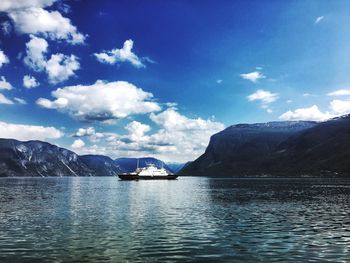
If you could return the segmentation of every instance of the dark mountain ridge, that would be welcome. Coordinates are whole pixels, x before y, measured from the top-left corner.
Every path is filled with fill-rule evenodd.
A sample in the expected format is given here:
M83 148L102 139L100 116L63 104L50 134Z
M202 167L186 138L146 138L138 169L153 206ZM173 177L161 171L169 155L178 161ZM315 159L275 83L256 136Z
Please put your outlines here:
M260 124L244 124L234 125L212 136L204 154L178 173L184 175L214 175L237 176L252 176L271 175L276 176L327 175L350 174L350 147L350 115L319 123L315 122L275 122Z
M84 155L80 156L80 158L85 165L95 172L94 176L117 176L118 174L126 172L126 169L117 164L114 160L109 157L101 155Z

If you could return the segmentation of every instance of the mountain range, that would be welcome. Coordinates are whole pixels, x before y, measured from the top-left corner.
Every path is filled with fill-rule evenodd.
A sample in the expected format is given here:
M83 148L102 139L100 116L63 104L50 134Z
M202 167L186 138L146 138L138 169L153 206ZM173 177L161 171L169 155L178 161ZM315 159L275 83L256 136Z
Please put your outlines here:
M109 157L100 155L79 155L69 150L51 144L46 142L38 141L30 141L24 142L12 139L0 139L0 177L9 176L40 176L44 177L49 176L115 176L120 173L135 171L137 163L137 158L122 158L114 160ZM146 158L139 158L139 167L143 167L151 163L159 167L163 165L170 173L174 171L158 159L145 157Z
M160 160L151 157L139 158L139 168L151 163L159 167L163 167L169 172L174 172L180 175L246 176L325 176L350 175L350 114L323 122L299 121L286 121L251 124L241 124L233 125L216 134L212 135L204 154L192 162L184 164L172 163L165 164ZM46 142L38 141L30 141L24 142L11 139L0 139L0 176L115 176L120 173L135 171L137 164L137 158L119 158L114 160L109 157L100 155L79 155L67 149L56 146Z
M231 126L212 136L204 154L181 170L179 175L212 175L235 176L305 176L321 176L350 175L350 114L323 122L298 121L294 122L274 122L255 124L240 124Z

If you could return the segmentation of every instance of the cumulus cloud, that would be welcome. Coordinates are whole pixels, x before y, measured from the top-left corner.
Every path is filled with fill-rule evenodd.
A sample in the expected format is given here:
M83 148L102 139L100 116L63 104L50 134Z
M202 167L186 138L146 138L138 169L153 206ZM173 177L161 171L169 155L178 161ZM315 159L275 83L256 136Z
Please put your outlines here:
M9 104L14 104L14 102L6 97L2 94L0 92L0 104L6 104L11 105Z
M324 16L320 16L316 18L314 23L317 24L321 22L324 18Z
M332 117L332 115L328 112L324 113L320 111L318 107L314 105L308 108L300 108L293 111L290 110L282 114L279 118L279 119L292 121L293 120L300 120L319 121L323 121L328 119Z
M206 120L199 118L189 118L181 114L174 108L170 108L157 114L154 113L150 114L150 119L157 128L152 130L150 125L136 121L132 121L125 126L126 134L104 133L99 133L90 127L91 133L96 132L92 135L87 135L86 129L78 130L79 135L87 136L93 145L80 148L78 153L87 154L103 154L108 155L114 158L122 156L152 156L167 161L173 161L182 162L195 159L203 153L209 141L211 135L224 129L224 124L211 120ZM91 140L99 134L99 140Z
M79 149L85 146L85 142L83 140L79 139L75 140L71 146L71 147L75 149Z
M132 52L133 45L133 41L130 39L125 41L123 47L120 49L116 48L109 51L105 51L100 53L94 53L95 58L96 57L99 62L113 65L119 62L124 62L128 61L129 62L134 66L138 68L146 67L145 66L141 60L136 54Z
M79 137L90 136L95 134L96 132L94 127L90 127L86 128L79 128L77 132L76 132L74 136Z
M0 11L4 12L8 12L20 9L28 8L33 7L39 7L43 8L44 7L51 6L56 0L2 0L0 3Z
M323 112L315 105L312 106L308 108L300 108L293 111L290 110L282 114L279 118L283 120L303 120L322 121L350 113L350 100L332 100L328 106L329 110L324 112Z
M0 4L0 11L7 12L14 24L17 32L25 34L32 34L42 36L54 40L64 40L72 44L79 44L84 43L86 37L78 31L68 18L64 17L57 11L48 11L42 8L52 5L53 1L5 1L6 3Z
M80 64L78 61L77 57L73 55L68 56L61 54L53 54L46 64L46 71L48 75L49 81L51 83L55 84L66 80L75 75L75 71L79 69L80 68Z
M80 64L77 57L73 55L68 56L60 53L52 54L50 59L46 59L46 55L48 48L48 44L46 40L35 36L31 35L31 39L26 45L26 56L24 59L25 64L31 68L36 71L44 71L47 73L49 82L53 84L56 84L64 81L75 75L75 71L80 68Z
M40 85L40 84L35 78L35 77L29 75L25 75L23 78L23 86L28 89L34 88Z
M277 93L272 93L272 92L259 89L255 93L251 94L247 97L248 101L261 101L262 104L265 105L269 104L277 100L279 97Z
M53 127L37 126L33 125L19 124L8 123L4 122L0 122L0 138L11 138L24 141L29 140L38 140L57 139L63 136L63 133L59 130Z
M338 116L350 113L350 100L335 100L331 101L329 106L330 110L334 115Z
M1 89L4 90L9 90L13 89L13 86L8 82L7 82L5 77L3 76L1 76L0 85L0 91Z
M167 130L175 130L179 131L184 130L197 130L212 129L217 127L219 123L208 120L204 120L200 118L192 119L180 114L175 108L170 108L158 114L151 113L150 119Z
M75 133L73 136L74 137L86 137L88 138L90 142L96 143L100 142L101 139L106 136L110 136L111 133L104 133L96 132L95 128L93 127L89 127L85 128L79 128Z
M160 107L158 103L151 101L153 97L152 93L146 92L130 83L124 81L106 82L99 80L94 84L86 86L85 85L69 86L55 90L51 93L55 100L50 100L43 98L37 99L37 104L44 108L55 109L65 112L78 119L84 121L103 121L124 118L130 115L137 114L141 114L159 111Z
M151 130L151 128L150 126L136 121L132 121L132 122L127 125L126 125L125 129L128 130L129 134L129 136L128 136L131 141L137 141L142 138L144 137L145 133L146 133Z
M36 71L42 71L44 70L46 65L46 61L45 54L47 53L48 45L47 41L45 39L37 37L33 35L30 35L31 40L26 43L26 56L24 59L24 63L32 69Z
M9 63L9 59L8 58L2 50L0 50L0 68L5 64Z
M259 79L266 78L262 73L258 71L255 71L253 72L241 74L240 75L242 78L250 81L254 83L256 83Z
M329 96L343 96L350 95L350 89L338 89L340 90L336 90L327 94Z
M36 102L36 104L44 108L51 109L58 109L66 107L68 103L67 99L63 98L59 98L54 101L51 101L47 99L43 98L39 98Z
M180 161L193 160L203 153L208 143L211 136L212 135L224 129L224 125L222 123L211 120L206 120L199 118L189 118L181 114L175 108L168 108L168 109L158 114L152 113L149 118L161 128L157 132L151 135L149 141L156 146L156 151L159 157L167 160Z

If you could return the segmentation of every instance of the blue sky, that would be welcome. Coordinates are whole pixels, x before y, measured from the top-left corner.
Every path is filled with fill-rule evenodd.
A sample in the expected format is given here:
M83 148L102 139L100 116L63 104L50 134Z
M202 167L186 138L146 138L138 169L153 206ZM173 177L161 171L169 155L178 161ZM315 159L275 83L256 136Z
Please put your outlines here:
M203 153L211 135L232 124L287 120L312 120L321 121L350 112L350 54L349 1L115 1L5 0L0 2L0 137L15 138L22 140L37 139L48 141L73 150L78 153L106 154L112 157L135 156L153 156L176 162L191 160Z

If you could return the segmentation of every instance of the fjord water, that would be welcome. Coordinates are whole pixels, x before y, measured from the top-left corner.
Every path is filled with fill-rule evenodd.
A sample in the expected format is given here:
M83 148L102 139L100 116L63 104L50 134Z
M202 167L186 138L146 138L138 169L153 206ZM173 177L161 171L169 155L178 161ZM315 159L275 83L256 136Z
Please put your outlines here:
M0 178L0 262L186 262L255 262L264 261L275 262L324 261L341 262L350 261L350 181L341 179L243 179L200 177L182 177L174 181L120 181L114 177L68 177L64 178Z

